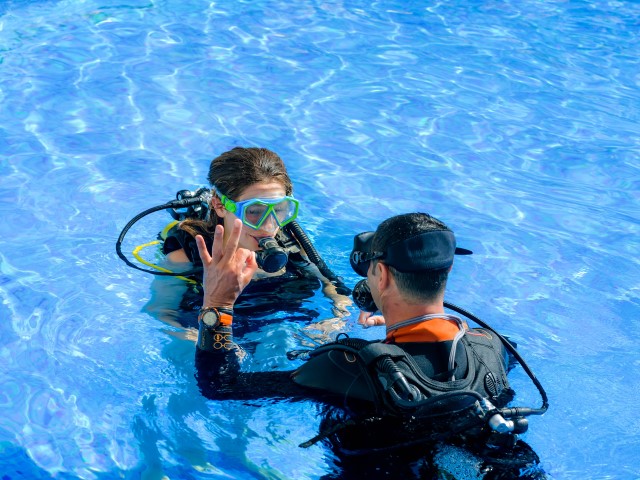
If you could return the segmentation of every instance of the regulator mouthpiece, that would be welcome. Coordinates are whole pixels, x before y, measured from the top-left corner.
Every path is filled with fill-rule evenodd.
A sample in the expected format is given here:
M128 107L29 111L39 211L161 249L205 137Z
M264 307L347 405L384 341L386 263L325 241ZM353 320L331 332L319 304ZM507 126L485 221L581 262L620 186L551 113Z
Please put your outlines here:
M376 305L374 301L368 284L367 279L363 279L356 284L353 289L352 293L352 297L356 305L360 310L368 312L374 312L378 311L378 307Z
M288 260L288 254L277 242L273 237L265 237L259 240L258 244L261 249L262 250L256 251L256 260L259 267L267 273L273 273L282 269L286 264Z

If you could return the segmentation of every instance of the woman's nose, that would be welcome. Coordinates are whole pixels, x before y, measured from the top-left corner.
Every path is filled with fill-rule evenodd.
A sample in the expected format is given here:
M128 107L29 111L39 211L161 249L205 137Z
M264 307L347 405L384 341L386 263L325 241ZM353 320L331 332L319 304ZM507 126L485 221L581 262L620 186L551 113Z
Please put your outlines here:
M278 228L278 224L275 217L273 213L271 213L264 221L260 228L260 229L265 231L271 233L275 232Z

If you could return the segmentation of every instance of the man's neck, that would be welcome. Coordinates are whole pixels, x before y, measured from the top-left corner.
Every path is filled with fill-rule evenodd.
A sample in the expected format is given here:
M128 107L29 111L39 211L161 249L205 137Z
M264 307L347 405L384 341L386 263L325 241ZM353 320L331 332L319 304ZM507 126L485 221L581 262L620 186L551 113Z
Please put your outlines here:
M385 319L385 324L388 330L397 324L416 317L433 314L445 314L443 302L435 302L430 304L410 305L405 304L401 305L391 305L382 312Z

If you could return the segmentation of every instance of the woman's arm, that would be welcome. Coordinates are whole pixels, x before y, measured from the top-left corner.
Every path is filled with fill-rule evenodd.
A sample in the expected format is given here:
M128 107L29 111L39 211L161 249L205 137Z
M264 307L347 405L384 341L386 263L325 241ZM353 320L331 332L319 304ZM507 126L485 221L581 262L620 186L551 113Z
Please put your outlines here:
M359 377L359 371L354 373L354 365L336 365L325 361L322 366L312 362L304 364L296 370L276 371L242 372L240 367L244 353L239 349L208 351L196 349L195 363L197 384L204 397L214 400L242 400L275 399L290 401L312 400L337 407L344 407L346 403L356 399L347 400L346 395L347 390L360 392L361 388L354 388L354 377ZM330 382L330 388L323 382ZM348 386L341 390L342 385ZM318 366L323 370L318 372Z
M242 356L239 350L218 350L211 352L196 349L195 363L197 384L204 397L214 400L251 400L265 398L277 398L298 401L310 398L306 388L296 384L291 379L292 371L242 372L240 368L240 360Z
M336 318L341 318L350 314L348 307L350 307L353 303L351 299L348 295L350 290L341 282L343 289L347 291L347 295L338 291L338 286L323 274L321 270L310 258L311 258L302 245L300 245L300 255L309 263L304 268L311 273L321 281L323 294L331 300L334 306L334 314ZM324 262L320 259L323 264Z
M180 248L182 249L175 250L171 252L166 255L167 260L173 263L180 264L182 263L187 264L187 268L184 269L185 271L193 267L193 265L186 254L184 249Z

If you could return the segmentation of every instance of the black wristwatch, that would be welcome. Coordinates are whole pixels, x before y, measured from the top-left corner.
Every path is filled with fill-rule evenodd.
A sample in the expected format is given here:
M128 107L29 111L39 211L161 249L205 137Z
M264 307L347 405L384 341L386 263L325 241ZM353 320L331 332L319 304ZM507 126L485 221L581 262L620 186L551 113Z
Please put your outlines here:
M218 325L227 326L231 326L233 318L233 313L230 309L219 307L205 307L200 310L198 317L198 321L203 323L207 327L214 327Z

